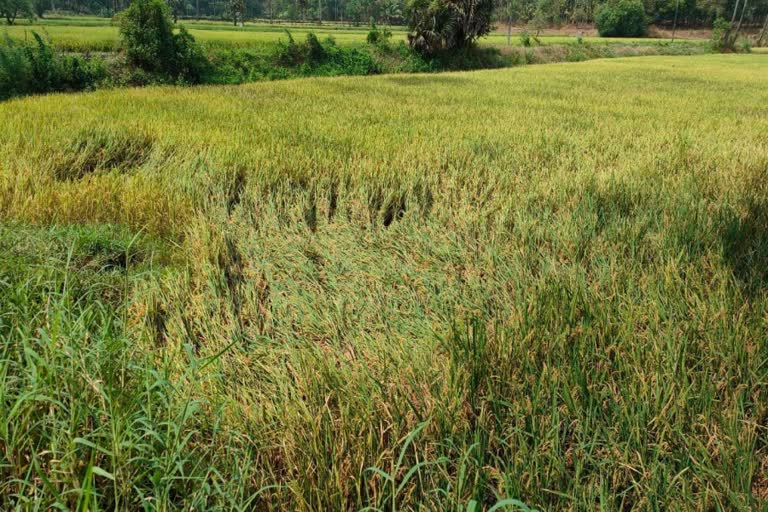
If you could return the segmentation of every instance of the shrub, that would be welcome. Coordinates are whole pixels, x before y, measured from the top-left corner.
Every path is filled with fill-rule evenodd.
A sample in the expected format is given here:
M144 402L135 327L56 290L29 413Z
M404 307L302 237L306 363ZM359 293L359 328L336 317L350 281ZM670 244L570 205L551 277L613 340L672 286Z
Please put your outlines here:
M249 81L267 79L281 79L298 76L366 75L378 73L380 69L374 57L369 53L360 49L340 47L330 37L321 42L314 33L309 33L304 42L296 42L289 33L288 42L281 41L273 51L267 54L247 49L217 51L211 54L213 72L205 78L211 83L238 83Z
M376 27L375 23L371 23L371 28L367 35L367 40L368 44L377 45L387 45L392 35L392 33L389 29L385 28L381 30Z
M204 73L207 62L193 37L182 27L178 34L174 34L168 4L162 0L135 0L119 17L119 27L127 57L130 63L146 71L166 76L173 79L180 79L192 82L200 81Z
M411 48L425 55L435 54L443 50L452 51L468 47L474 43L476 39L490 32L494 7L494 0L408 0L407 5L407 16L410 21L408 38Z
M0 47L0 99L5 99L26 92L28 86L29 62L23 49L17 47L7 38Z
M332 38L327 38L321 43L313 33L308 33L306 43L299 45L299 54L303 55L303 62L298 66L297 75L304 76L369 75L379 73L379 67L370 53L353 48L343 48L338 46Z
M370 29L366 37L367 43L370 44L374 44L374 45L378 43L380 39L380 33L377 28L375 24L372 24Z
M192 35L182 26L179 30L178 34L174 35L174 48L175 52L174 61L174 65L171 69L172 73L179 77L194 83L201 82L209 67L209 63L207 59L203 54Z
M308 63L317 63L322 61L326 55L325 49L317 37L313 32L309 32L306 37L306 55ZM335 44L332 39L330 44Z
M603 37L638 37L646 35L648 22L645 12L643 4L640 0L618 0L611 3L605 4L598 12L595 20L599 34Z
M732 43L730 39L731 23L719 16L713 23L712 42L713 49L719 51L732 50Z
M89 89L105 78L106 72L103 63L100 59L87 59L81 56L65 55L56 52L42 37L33 32L34 42L30 44L18 43L8 38L0 43L0 100L19 95L63 91L73 91Z
M148 71L160 72L166 69L173 58L175 51L175 46L169 8L167 4L161 0L135 0L119 17L119 27L127 57L131 63Z
M751 53L752 49L752 45L750 41L747 37L745 37L739 40L739 51L746 53Z
M281 40L278 43L274 56L275 63L282 66L295 66L300 64L303 60L302 51L299 44L296 43L291 33L287 30L285 30L288 37L287 44Z

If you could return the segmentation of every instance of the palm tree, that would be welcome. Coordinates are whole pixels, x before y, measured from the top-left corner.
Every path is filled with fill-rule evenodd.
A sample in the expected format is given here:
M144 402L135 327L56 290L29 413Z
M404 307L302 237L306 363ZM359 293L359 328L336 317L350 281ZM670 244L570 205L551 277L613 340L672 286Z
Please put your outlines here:
M391 20L394 18L399 18L402 16L402 12L397 0L392 0L386 7L384 11L385 17L386 17L387 25L391 25Z

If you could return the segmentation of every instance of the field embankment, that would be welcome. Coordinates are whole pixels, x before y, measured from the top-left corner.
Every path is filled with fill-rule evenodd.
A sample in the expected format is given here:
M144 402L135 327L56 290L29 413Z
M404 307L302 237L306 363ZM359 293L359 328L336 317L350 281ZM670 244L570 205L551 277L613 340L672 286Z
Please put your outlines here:
M543 510L760 510L768 496L768 134L768 67L763 54L621 59L477 72L299 80L226 87L154 87L26 98L0 105L0 507L234 510L356 510L362 508L458 510L512 499Z

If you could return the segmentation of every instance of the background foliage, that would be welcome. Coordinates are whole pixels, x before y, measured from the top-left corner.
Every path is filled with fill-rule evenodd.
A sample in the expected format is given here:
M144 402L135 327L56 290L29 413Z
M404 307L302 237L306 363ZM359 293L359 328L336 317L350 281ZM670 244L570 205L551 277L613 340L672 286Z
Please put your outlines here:
M602 6L598 11L596 18L596 25L600 35L606 37L639 37L647 34L647 20L643 5L640 0L616 0Z

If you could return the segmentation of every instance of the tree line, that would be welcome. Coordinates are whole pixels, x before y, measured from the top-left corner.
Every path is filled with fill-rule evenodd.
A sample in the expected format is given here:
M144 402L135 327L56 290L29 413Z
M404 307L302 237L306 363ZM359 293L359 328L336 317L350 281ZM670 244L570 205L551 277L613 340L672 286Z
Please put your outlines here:
M277 21L334 22L356 24L367 24L372 21L380 24L393 25L409 24L410 4L421 0L166 0L174 18L199 18L222 19L237 22L256 18ZM745 26L762 26L768 19L768 0L641 0L648 20L654 24L693 27L711 26L717 18L731 19L735 10ZM496 0L494 7L494 20L502 23L533 24L540 26L593 23L602 7L618 0ZM61 12L112 17L129 6L131 0L0 0L0 12L9 24L17 18L31 16L44 17L52 12Z

